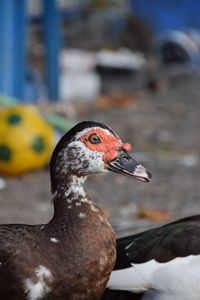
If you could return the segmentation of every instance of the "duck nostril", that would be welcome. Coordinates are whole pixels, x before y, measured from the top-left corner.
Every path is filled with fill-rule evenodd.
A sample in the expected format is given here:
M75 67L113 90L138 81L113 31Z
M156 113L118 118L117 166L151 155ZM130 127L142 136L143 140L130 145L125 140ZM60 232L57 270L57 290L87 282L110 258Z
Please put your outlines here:
M127 161L131 159L125 154L122 154L121 157L122 159Z

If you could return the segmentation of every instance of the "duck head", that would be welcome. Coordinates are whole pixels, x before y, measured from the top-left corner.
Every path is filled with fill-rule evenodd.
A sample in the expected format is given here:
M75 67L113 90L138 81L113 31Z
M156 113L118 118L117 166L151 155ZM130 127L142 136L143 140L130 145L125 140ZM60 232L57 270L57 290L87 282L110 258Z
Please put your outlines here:
M98 122L89 121L85 121L76 125L63 136L55 148L52 157L50 166L51 172L51 177L53 176L58 179L71 176L85 177L91 174L112 171L143 181L149 181L152 175L140 164L135 161L128 153L131 149L131 145L127 143L123 143L120 138L110 127Z

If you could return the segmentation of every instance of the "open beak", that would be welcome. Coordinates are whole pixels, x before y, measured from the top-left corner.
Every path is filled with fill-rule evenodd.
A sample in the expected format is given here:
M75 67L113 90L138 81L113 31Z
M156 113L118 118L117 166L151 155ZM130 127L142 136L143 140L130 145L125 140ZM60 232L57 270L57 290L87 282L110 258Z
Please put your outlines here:
M125 150L121 149L119 152L118 157L115 159L111 161L107 162L108 166L108 170L124 175L126 175L135 179L137 179L144 182L149 182L151 179L151 173L146 170L143 166L135 161Z

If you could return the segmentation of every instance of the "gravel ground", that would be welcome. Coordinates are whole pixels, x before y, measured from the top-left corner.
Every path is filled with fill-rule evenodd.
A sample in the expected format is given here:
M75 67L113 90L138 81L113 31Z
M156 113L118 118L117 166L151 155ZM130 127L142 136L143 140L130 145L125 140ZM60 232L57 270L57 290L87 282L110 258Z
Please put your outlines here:
M132 155L149 169L153 176L151 183L144 183L114 174L108 174L89 178L86 184L86 188L90 196L110 214L110 220L115 227L119 236L157 226L162 223L140 217L140 208L147 208L170 211L170 217L167 222L182 217L198 213L200 209L200 186L199 182L200 176L200 88L200 78L193 76L187 76L178 80L170 80L166 88L152 92L147 90L139 91L132 102L128 106L99 111L90 105L85 111L78 115L76 121L91 119L107 123L120 135L124 142L129 142L134 146ZM6 187L0 191L0 223L20 222L33 224L47 222L52 215L53 209L51 202L50 186L48 169L29 174L19 178L6 178Z

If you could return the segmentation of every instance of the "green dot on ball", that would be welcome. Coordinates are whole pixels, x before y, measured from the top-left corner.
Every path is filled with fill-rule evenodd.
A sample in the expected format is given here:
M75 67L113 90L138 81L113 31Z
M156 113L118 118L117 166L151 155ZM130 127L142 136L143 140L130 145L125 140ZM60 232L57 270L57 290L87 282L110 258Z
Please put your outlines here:
M37 136L39 137L34 138L32 145L33 150L36 152L41 153L45 148L45 142L43 138L44 137Z
M8 161L10 160L12 156L12 152L10 148L8 146L4 145L0 145L0 160L4 161Z
M16 114L11 114L8 118L7 120L9 124L14 125L20 123L22 121L22 117L20 115Z

